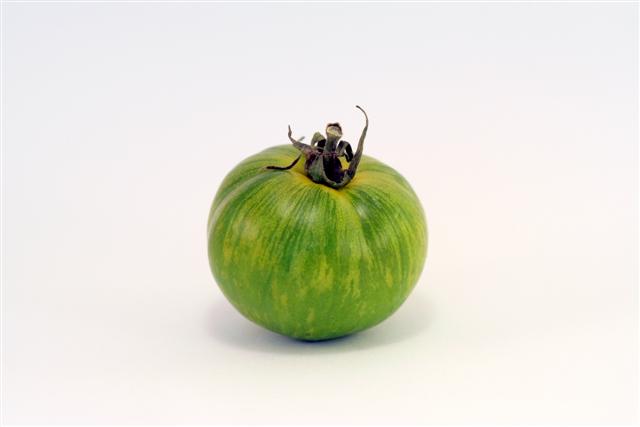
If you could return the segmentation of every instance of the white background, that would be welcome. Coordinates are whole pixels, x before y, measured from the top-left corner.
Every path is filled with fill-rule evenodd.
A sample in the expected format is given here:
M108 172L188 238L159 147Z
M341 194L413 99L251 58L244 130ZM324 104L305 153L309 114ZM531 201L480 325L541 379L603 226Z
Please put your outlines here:
M638 384L638 147L638 4L463 3L447 4L71 4L15 3L3 5L3 70L2 243L3 421L7 423L488 423L628 423L637 420ZM206 253L206 221L211 200L224 175L240 160L268 146L286 143L286 126L307 137L330 121L341 121L347 140L356 141L363 123L355 104L364 105L372 121L365 151L395 167L412 183L428 214L430 245L426 269L412 296L394 316L380 326L356 336L315 345L297 342L269 333L243 319L227 303L210 275Z

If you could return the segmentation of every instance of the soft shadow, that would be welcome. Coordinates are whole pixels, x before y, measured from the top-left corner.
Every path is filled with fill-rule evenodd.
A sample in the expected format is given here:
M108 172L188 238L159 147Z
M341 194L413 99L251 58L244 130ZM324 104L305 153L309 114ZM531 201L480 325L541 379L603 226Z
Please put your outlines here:
M428 326L433 315L433 310L426 297L418 292L414 292L402 306L389 318L380 324L368 330L345 337L319 342L307 342L295 340L269 331L251 322L238 313L229 302L223 299L216 301L207 316L206 321L208 330L213 338L226 345L249 351L254 351L281 354L322 354L364 350L372 348L385 346L412 339L424 332Z

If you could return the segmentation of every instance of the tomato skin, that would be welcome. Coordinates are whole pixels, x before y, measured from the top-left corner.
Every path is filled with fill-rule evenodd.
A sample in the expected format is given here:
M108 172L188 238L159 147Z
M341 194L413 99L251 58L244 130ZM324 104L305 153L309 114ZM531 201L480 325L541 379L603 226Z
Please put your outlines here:
M213 201L208 220L208 251L211 270L224 295L248 319L273 331L294 338L313 341L340 337L374 326L388 317L404 302L419 279L427 254L427 225L422 205L408 183L397 171L370 157L363 156L356 177L347 186L338 190L313 182L306 175L301 161L289 171L266 170L267 165L288 165L300 153L288 144L269 148L241 162L224 179Z

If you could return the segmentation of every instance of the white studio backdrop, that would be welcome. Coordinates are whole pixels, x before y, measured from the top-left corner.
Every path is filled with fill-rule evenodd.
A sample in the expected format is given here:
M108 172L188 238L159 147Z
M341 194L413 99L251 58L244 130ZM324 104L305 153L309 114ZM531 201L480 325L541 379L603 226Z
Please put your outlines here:
M385 4L55 3L3 3L2 8L3 109L2 144L2 421L9 424L264 423L616 424L638 421L638 5L634 3L421 3ZM225 174L242 159L272 145L287 143L286 125L308 138L330 121L341 121L347 141L355 141L363 124L355 103L367 108L371 121L365 152L393 166L410 181L427 210L430 244L426 268L412 296L396 314L380 326L352 337L318 344L299 343L267 332L243 319L222 296L209 271L206 252L206 221L212 197Z

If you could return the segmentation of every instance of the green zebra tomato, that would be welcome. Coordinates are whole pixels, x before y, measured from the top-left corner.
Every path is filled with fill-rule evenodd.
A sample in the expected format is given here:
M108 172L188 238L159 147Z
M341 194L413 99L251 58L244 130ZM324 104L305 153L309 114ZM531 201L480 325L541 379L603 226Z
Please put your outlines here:
M213 201L208 222L208 251L211 270L222 292L241 314L263 327L287 336L304 340L321 340L339 337L369 328L390 316L406 299L415 285L423 268L427 250L427 228L424 213L418 198L407 181L391 167L360 153L357 173L348 185L336 188L311 180L306 165L299 163L287 170L269 170L268 166L291 163L301 148L286 145L269 148L241 162L224 179ZM331 145L330 134L324 144L312 143L311 147Z

